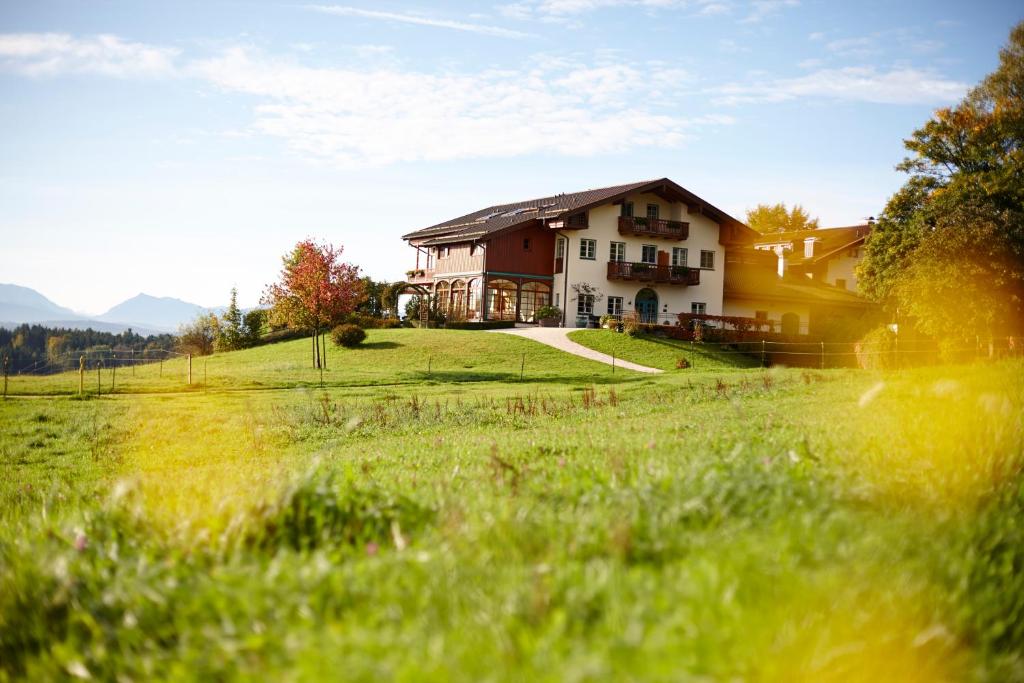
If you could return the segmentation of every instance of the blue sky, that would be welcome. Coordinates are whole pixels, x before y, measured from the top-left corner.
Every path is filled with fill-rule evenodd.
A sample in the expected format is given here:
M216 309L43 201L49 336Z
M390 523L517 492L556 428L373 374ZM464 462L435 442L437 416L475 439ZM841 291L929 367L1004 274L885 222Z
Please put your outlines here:
M79 311L96 313L141 291L216 306L238 285L241 303L252 305L280 267L280 256L305 235L344 244L348 258L376 278L397 279L413 262L399 235L495 203L666 175L739 218L758 202L800 203L824 225L851 224L878 212L903 179L892 167L903 157L902 141L938 107L953 103L997 64L999 48L1024 10L1015 2L829 2L810 0L498 0L494 2L192 2L73 2L0 2L0 281L23 284Z

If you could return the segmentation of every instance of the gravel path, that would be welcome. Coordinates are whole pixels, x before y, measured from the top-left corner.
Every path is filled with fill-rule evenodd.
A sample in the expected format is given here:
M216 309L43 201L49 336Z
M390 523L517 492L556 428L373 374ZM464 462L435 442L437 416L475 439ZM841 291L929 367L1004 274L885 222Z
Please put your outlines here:
M611 365L613 361L612 356L588 348L569 339L567 335L576 328L523 327L512 329L493 330L493 332L509 334L524 337L575 355ZM654 374L663 372L662 370L640 365L616 358L614 362L615 366L639 372Z

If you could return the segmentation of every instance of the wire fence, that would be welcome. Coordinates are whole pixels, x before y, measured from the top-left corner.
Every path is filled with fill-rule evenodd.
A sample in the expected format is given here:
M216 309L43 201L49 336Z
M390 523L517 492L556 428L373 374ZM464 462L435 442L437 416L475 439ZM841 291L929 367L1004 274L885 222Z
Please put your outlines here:
M127 351L96 349L80 352L69 352L14 369L6 356L3 360L3 394L68 394L93 395L243 388L271 388L331 386L377 386L427 381L458 382L553 380L567 373L560 368L552 368L550 361L534 363L529 353L514 353L497 365L467 364L457 348L442 354L409 353L407 361L382 367L357 367L343 361L339 351L324 352L322 367L315 367L308 357L246 359L235 354L194 355L170 350ZM685 341L647 336L652 340L670 345L678 368L709 369L782 366L825 369L838 368L900 369L946 362L952 353L953 361L966 362L1024 357L1019 337L979 338L976 343L952 348L927 340L895 340L891 342L793 341L747 339L739 341ZM616 372L621 373L623 360L644 364L642 358L614 356L611 364L587 377L566 376L567 380L614 381Z

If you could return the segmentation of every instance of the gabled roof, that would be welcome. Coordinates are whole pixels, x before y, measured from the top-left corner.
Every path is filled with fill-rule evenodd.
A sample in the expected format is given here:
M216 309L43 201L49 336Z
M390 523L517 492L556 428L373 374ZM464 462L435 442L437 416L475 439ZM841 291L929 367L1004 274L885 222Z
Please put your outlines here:
M809 279L803 275L793 275L780 278L773 270L755 267L727 269L724 284L724 298L765 299L819 305L866 307L873 305L870 301L853 292Z
M752 232L747 226L666 178L662 178L551 196L492 206L416 231L403 235L403 239L413 241L424 246L482 239L506 230L520 227L532 221L552 221L565 220L569 215L611 202L620 201L630 195L651 192L672 198L698 208L716 222Z
M821 262L844 250L862 243L873 228L872 223L859 225L761 234L753 241L754 246L763 246L781 244L790 244L792 251L787 257L789 265L808 265ZM814 256L808 260L803 257L803 241L808 238L815 238Z

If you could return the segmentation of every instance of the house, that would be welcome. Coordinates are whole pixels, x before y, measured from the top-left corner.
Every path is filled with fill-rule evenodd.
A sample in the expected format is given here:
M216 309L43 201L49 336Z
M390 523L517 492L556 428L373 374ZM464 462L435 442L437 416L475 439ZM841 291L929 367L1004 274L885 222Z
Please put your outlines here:
M830 324L838 319L851 320L859 318L874 308L873 304L856 293L809 277L803 272L785 272L779 276L776 253L755 249L730 253L725 264L725 282L723 294L723 315L753 319L763 324L767 329L787 335L817 335L825 331Z
M450 317L472 320L510 320L533 322L540 307L551 304L563 310L563 324L574 325L598 315L636 312L646 322L675 322L678 312L717 314L723 313L724 263L729 252L749 250L757 234L741 222L667 178L662 178L493 206L402 236L416 251L416 267L409 272L409 282L429 288Z
M780 278L789 274L803 275L813 280L853 292L857 291L856 267L862 257L864 243L873 226L869 223L843 227L761 234L754 241L754 249L773 252L777 258L777 272Z

